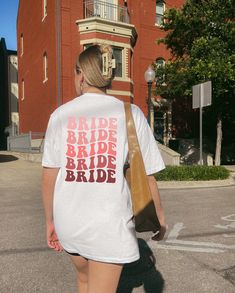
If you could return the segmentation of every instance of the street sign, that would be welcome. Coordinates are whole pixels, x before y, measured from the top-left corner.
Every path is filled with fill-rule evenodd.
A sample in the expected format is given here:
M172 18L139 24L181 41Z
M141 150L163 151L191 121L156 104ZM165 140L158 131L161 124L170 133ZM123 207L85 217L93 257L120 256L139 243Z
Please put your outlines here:
M202 148L202 108L208 106L212 105L211 104L212 88L211 81L210 81L199 84L198 84L192 87L193 95L193 103L192 108L194 109L199 108L200 110L200 165L203 165Z
M209 81L204 83L203 83L193 86L193 109L197 108L201 108L200 107L201 104L201 107L205 107L211 105L212 89L211 81Z

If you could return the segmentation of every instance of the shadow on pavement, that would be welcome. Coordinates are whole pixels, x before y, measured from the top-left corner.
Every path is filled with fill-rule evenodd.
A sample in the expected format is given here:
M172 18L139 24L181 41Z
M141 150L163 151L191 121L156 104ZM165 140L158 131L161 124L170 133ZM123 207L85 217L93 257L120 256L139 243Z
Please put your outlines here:
M156 265L156 260L151 249L149 247L145 240L138 238L138 241L140 253L140 258L138 261L125 265L122 272L117 291L117 293L131 293L133 289L139 287L143 285L144 289L144 292L149 293L159 293L163 292L164 286L164 280L160 272L156 270L155 263Z
M14 161L18 160L18 158L12 155L8 155L0 154L0 163L1 163L7 162Z

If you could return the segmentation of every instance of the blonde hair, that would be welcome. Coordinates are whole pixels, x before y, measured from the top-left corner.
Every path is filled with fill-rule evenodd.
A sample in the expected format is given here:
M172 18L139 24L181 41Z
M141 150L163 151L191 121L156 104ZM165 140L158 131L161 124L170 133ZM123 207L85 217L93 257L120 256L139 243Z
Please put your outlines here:
M85 81L90 85L99 88L106 88L110 87L112 80L114 76L112 68L112 48L108 45L100 45L96 44L89 47L80 54L77 60L76 66L80 68L84 75ZM107 65L107 72L104 72L104 66ZM103 58L106 56L107 60ZM102 64L106 62L107 64Z

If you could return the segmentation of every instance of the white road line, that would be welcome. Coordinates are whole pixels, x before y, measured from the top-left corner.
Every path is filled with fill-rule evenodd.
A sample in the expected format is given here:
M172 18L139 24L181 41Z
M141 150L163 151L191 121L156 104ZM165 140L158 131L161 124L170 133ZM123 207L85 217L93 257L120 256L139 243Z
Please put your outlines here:
M210 253L220 253L224 252L224 250L211 248L207 248L191 247L175 245L163 245L159 244L152 240L150 240L149 239L148 244L152 249L162 249L171 250L186 251L193 252Z
M225 229L229 229L229 225L223 225L217 224L219 225L214 225L215 228Z
M178 237L181 230L185 228L184 224L182 223L176 223L173 228L169 233L167 239L172 240L170 239L174 240L178 238L176 237Z
M166 240L167 243L178 244L183 245L198 246L202 246L214 248L227 249L231 250L235 250L235 245L227 245L219 244L211 242L205 242L189 241L179 240L175 239L177 240Z
M235 222L235 214L230 214L232 215L228 215L224 217L221 217L222 220L227 221Z

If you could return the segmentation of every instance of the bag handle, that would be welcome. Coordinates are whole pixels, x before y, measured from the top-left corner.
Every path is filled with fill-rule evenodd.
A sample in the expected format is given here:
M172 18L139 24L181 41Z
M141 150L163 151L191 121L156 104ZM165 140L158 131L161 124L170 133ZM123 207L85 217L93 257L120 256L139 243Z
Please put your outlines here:
M140 152L140 148L137 135L134 121L131 108L131 104L128 102L124 102L126 121L127 136L128 140L129 154L129 159L130 161L132 157L134 152Z

